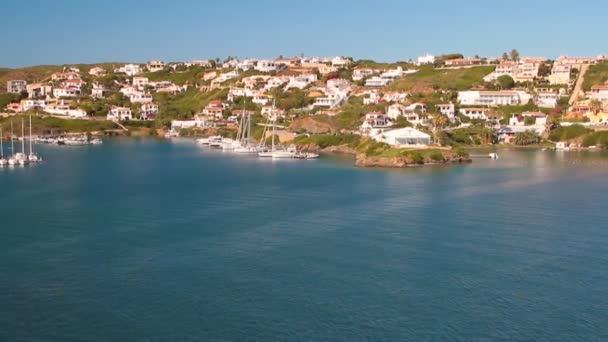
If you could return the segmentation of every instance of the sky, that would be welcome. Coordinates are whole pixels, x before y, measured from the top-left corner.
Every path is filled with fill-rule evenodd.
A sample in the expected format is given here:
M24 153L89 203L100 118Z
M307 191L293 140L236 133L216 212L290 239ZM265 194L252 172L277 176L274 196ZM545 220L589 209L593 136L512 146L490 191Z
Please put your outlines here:
M480 0L349 0L120 0L2 0L0 4L0 30L3 34L0 43L0 67L15 67L31 65L107 62L144 62L155 59L174 61L232 56L258 58L299 55L312 56L351 56L357 59L373 59L379 61L407 60L426 53L436 54L458 52L468 55L498 56L516 47L522 56L542 56L552 58L562 55L595 55L608 52L605 21L608 5L607 0L510 0L506 1Z

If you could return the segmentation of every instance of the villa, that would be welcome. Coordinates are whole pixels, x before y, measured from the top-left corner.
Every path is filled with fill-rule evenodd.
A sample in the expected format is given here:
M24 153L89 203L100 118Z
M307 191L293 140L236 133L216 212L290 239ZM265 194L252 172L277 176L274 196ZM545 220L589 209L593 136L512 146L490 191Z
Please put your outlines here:
M532 98L529 94L523 91L484 91L471 90L467 91L458 91L458 100L461 105L476 106L482 105L487 106L512 105L518 105L527 103Z
M140 110L140 116L141 120L151 120L155 119L157 114L158 114L159 109L159 105L155 103L151 102L149 103L145 103L141 105Z
M15 93L17 94L23 92L27 90L27 82L24 80L11 80L7 81L7 92L10 93Z
M289 77L289 81L287 85L285 87L286 90L293 88L303 89L305 88L312 83L317 81L317 75L315 74L303 74L301 75Z
M417 65L434 64L435 62L435 56L430 54L426 54L422 56L419 56L417 59Z
M605 84L601 85L594 85L591 87L590 96L592 99L601 101L608 100L608 84Z
M447 116L450 121L454 121L455 117L455 105L452 103L448 103L446 104L439 104L436 106L438 111L443 115Z
M157 60L155 61L149 61L146 66L147 70L151 72L155 72L162 71L165 67L166 65L164 61Z
M209 117L222 118L223 116L223 112L226 107L222 101L220 100L213 100L203 109L202 114Z
M46 97L52 95L52 86L39 83L35 83L37 84L31 84L26 86L26 90L29 98L33 98Z
M132 82L133 87L143 90L145 86L149 84L149 79L146 77L133 77Z
M460 108L459 113L473 120L487 120L489 117L490 109L486 108Z
M88 71L89 75L96 77L105 75L106 74L106 70L100 67L93 67Z
M354 81L358 81L371 76L377 73L378 73L378 71L374 69L368 68L361 68L357 67L353 69L352 78Z
M557 105L560 99L560 95L556 92L548 91L539 91L534 98L534 102L538 107L545 108L555 108Z
M126 107L112 106L107 115L107 120L113 120L111 121L122 120L131 120L132 118L132 114L131 109Z

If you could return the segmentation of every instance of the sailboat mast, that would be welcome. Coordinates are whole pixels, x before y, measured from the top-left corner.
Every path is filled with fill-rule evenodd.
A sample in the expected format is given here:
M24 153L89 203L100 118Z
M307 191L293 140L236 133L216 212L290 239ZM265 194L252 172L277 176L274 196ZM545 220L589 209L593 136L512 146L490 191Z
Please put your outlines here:
M22 142L21 140L22 144L22 153L25 154L25 144L24 131L25 133L24 126L24 120L22 117Z
M14 141L13 126L13 122L11 119L11 152L13 156L14 154Z
M0 159L2 159L4 158L3 147L3 140L2 129L0 126Z
M29 120L29 154L31 155L33 154L32 143L32 120L31 115L30 113Z

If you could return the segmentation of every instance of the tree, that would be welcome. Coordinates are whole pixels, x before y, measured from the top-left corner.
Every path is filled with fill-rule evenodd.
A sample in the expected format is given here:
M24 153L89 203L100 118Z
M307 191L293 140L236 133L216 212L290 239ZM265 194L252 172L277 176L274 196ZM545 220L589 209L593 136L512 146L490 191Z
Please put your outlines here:
M602 107L602 102L596 99L592 99L589 104L593 113L597 113L602 110L603 106Z
M504 61L508 60L509 58L508 54L505 52L501 55L503 56L500 58Z
M551 73L551 67L550 65L546 63L542 63L539 67L538 76L541 77L546 77L550 75Z
M535 133L532 131L524 131L526 132L516 133L513 140L514 144L521 146L536 144L540 141L540 137Z
M502 75L497 78L498 85L499 84L502 89L510 89L514 87L515 86L515 82L511 76L507 75Z
M512 49L510 53L510 56L511 60L516 61L518 61L520 56L519 57L519 53L516 49Z

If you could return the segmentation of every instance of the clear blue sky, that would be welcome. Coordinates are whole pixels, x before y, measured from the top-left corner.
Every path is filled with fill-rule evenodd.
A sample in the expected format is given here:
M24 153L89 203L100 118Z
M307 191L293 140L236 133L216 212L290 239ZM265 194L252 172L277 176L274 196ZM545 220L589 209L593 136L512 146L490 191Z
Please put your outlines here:
M176 60L213 58L234 55L241 57L274 57L280 55L346 55L383 61L405 60L424 53L462 52L466 55L498 56L504 51L516 48L524 55L555 57L561 54L580 55L594 55L608 52L606 44L608 0L510 0L504 1L482 0L424 0L420 1L376 0L309 0L303 1L281 0L199 0L2 0L0 4L0 28L3 38L0 44L0 66L10 67L39 64L83 63L105 61L126 61L143 62L151 59Z

